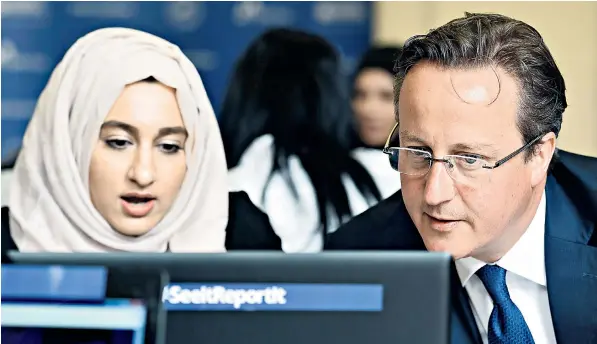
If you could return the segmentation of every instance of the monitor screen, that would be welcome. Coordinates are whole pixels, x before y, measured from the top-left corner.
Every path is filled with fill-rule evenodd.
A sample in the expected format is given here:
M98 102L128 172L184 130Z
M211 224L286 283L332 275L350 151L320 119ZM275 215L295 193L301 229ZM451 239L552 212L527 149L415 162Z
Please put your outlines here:
M46 303L28 302L3 302L1 311L2 337L3 343L16 344L44 344L48 343L75 344L144 344L147 311L142 302L136 300L116 299L109 299L99 304Z
M144 300L137 297L106 297L109 273L105 267L45 265L2 265L2 290L1 325L2 339L3 343L43 344L47 343L74 344L140 344L144 343L148 309Z
M128 267L136 269L147 267L168 273L151 290L151 294L162 296L157 300L159 311L156 323L161 335L155 337L167 343L233 344L244 343L267 344L324 344L335 343L352 344L375 343L444 344L449 340L449 325L452 258L446 254L423 252L341 252L306 255L292 255L270 252L231 252L224 254L88 254L39 254L35 256L23 254L13 254L12 258L21 264L41 262L74 266L94 264L125 269L126 275L130 275ZM144 286L147 279L138 279ZM137 297L118 294L130 299Z

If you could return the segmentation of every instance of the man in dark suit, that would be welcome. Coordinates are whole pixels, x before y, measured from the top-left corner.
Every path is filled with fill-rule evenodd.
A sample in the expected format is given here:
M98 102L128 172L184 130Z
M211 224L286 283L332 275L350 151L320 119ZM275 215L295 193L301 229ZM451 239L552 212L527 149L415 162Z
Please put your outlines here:
M326 249L424 250L449 252L455 258L452 291L452 343L572 343L597 343L597 159L556 151L556 138L560 130L566 103L564 80L540 34L527 24L504 16L491 14L468 14L424 35L416 36L405 42L403 53L396 63L395 99L397 124L389 137L384 151L401 178L402 190L354 219L329 237Z

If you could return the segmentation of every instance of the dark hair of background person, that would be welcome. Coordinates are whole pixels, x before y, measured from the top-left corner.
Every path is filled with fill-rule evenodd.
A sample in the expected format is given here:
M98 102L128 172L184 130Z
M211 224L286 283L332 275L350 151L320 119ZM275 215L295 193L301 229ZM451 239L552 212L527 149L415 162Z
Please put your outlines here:
M402 52L402 46L394 46L386 45L384 46L374 46L367 50L360 60L353 74L352 85L354 85L359 75L363 70L371 68L374 69L381 69L386 71L393 77L395 77L395 65ZM362 141L357 132L353 140L353 147L381 148L384 147L371 147ZM353 87L351 97L353 98L356 96L354 88Z
M347 79L343 76L340 59L335 49L321 37L300 31L288 29L270 29L253 41L237 64L227 91L220 116L221 131L229 169L236 166L249 145L260 136L270 133L274 138L274 160L270 178L277 170L283 175L296 196L296 190L287 173L289 156L295 155L299 158L315 189L319 211L320 220L323 225L323 235L327 235L327 209L332 209L340 221L351 214L347 192L342 181L343 174L350 177L364 197L380 200L381 196L374 181L365 168L351 156L350 145L355 130L350 105Z
M361 58L354 74L355 79L362 70L369 68L374 68L383 69L393 76L396 74L394 70L396 61L399 59L402 52L402 47L398 46L377 46L369 49Z
M502 69L519 82L520 101L517 125L524 142L529 142L541 135L553 132L557 137L561 128L563 113L567 106L564 80L550 52L538 31L526 23L502 15L494 14L470 13L466 12L464 17L453 20L437 29L431 30L428 34L411 37L404 45L402 54L396 65L395 100L397 109L400 88L410 68L421 61L426 60L445 68L466 68L489 67ZM533 153L534 148L524 153L527 161ZM551 167L558 156L553 156Z

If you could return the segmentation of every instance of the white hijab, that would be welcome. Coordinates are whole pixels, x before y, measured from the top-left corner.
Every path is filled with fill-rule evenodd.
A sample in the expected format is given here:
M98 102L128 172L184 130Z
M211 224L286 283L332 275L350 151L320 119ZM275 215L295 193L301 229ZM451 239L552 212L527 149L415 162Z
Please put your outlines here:
M95 252L118 251L141 252L225 252L225 230L228 220L227 167L219 128L200 76L193 65L177 46L150 34L130 29L109 28L95 31L78 40L67 52L52 74L38 101L35 111L24 136L22 149L15 166L9 203L11 235L21 252ZM91 155L98 138L101 124L126 85L151 77L175 89L183 120L190 137L186 144L187 172L178 196L166 216L149 232L137 238L124 236L113 230L91 203L88 180Z

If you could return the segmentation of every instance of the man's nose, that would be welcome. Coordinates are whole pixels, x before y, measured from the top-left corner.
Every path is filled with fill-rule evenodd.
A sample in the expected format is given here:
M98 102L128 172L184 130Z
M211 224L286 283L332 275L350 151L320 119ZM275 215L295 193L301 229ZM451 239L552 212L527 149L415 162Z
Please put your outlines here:
M454 182L447 170L448 166L446 166L447 162L437 161L432 165L430 170L426 177L425 194L425 200L428 205L432 206L436 206L449 201L455 197Z

